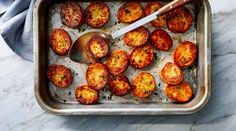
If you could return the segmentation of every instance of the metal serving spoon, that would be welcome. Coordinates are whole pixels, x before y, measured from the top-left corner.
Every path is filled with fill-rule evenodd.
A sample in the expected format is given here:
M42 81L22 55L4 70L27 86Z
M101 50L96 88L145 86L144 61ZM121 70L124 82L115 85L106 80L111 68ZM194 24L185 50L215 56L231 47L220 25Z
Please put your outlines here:
M110 34L105 32L101 30L91 30L88 32L87 32L80 36L72 46L69 52L69 57L72 61L82 63L89 63L97 61L97 59L94 59L86 50L86 46L87 42L92 36L97 35L105 38L110 41L111 41L116 38L117 38L126 33L149 22L155 19L161 15L166 13L173 9L182 5L192 0L173 0L173 1L164 6L157 11L135 22L115 32Z

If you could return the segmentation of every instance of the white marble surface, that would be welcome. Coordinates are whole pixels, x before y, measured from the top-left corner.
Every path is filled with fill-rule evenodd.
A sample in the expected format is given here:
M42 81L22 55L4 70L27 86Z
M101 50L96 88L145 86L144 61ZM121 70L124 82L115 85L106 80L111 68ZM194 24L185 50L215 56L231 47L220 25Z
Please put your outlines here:
M23 60L16 55L2 42L0 42L0 122L0 131L15 130L19 131L22 130L38 131L37 130L53 131L76 130L97 130L106 131L115 130L119 131L124 130L126 131L131 130L154 130L152 131L161 130L192 131L196 130L203 131L236 131L236 67L236 21L236 0L210 0L213 13L213 31L212 54L212 83L213 89L211 99L205 108L199 112L191 115L179 116L55 116L47 113L41 109L34 98L33 87L33 63Z

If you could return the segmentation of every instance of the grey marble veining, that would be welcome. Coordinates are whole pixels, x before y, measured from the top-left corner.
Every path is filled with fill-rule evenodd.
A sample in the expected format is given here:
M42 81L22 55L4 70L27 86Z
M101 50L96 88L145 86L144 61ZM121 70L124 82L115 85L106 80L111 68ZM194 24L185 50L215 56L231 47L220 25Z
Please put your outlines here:
M219 10L219 12L213 14L213 20L212 65L212 95L208 104L199 112L191 115L180 116L55 116L47 113L42 110L37 103L34 97L33 80L33 63L23 60L17 56L9 49L4 44L0 44L1 51L0 52L0 123L0 131L15 130L19 131L21 130L38 131L36 130L52 131L79 130L83 131L88 130L111 131L126 131L130 130L133 131L137 130L144 131L150 130L154 131L159 130L163 131L166 130L186 131L190 130L209 131L232 131L236 130L236 51L236 46L235 42L236 38L236 8L231 10L230 12L222 12L221 9L212 8L215 10ZM209 1L213 2L214 0Z

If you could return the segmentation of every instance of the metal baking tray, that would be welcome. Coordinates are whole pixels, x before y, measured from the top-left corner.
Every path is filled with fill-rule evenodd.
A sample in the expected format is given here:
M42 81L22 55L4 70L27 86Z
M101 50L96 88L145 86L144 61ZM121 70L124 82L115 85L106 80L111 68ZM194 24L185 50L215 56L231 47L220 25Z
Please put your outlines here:
M54 54L48 45L48 35L53 28L62 28L68 31L71 37L73 42L81 35L91 28L85 24L78 29L71 29L62 24L60 20L60 6L64 1L52 0L37 0L34 9L33 21L34 35L34 78L35 96L40 106L46 111L52 114L59 115L151 115L174 114L189 114L199 111L207 102L211 93L211 13L210 6L207 0L200 1L198 0L194 0L185 6L190 9L194 17L193 25L187 33L183 34L176 34L169 31L166 26L164 29L171 35L173 42L173 46L168 52L156 51L155 50L156 56L154 64L144 70L136 70L131 67L129 67L125 73L130 80L131 81L138 72L145 71L149 72L156 78L157 87L155 93L150 97L146 99L138 99L132 96L132 93L124 97L112 96L110 92L106 88L100 92L100 100L98 104L94 105L82 105L76 102L74 95L74 89L79 85L86 83L84 75L87 67L87 65L73 62L67 57L60 57ZM174 49L182 39L192 41L197 44L199 50L197 63L193 66L189 68L183 69L185 80L190 83L194 93L194 97L190 102L182 104L175 103L168 99L163 92L164 84L160 79L158 74L163 66L167 61L173 61L171 56ZM47 67L54 63L64 64L72 70L74 77L74 83L67 89L59 89L48 82L46 75ZM111 14L109 22L101 29L112 31L114 31L125 26L125 24L117 23L116 12L122 3L121 1L106 0L105 2L110 8ZM129 53L132 49L123 45L122 39L116 39L115 44L111 46L111 49L124 49ZM85 9L92 0L77 1ZM147 27L151 33L155 28L146 23L145 27ZM144 6L148 2L144 0L140 3Z

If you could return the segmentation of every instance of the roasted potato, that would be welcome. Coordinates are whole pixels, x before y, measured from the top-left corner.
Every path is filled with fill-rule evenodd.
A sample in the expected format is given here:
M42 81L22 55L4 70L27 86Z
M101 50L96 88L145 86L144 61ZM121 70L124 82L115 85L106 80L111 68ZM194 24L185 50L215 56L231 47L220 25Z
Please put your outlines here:
M94 104L98 102L99 100L99 95L98 91L91 88L87 85L83 85L78 87L75 89L75 97L78 102L85 105Z
M90 53L93 58L101 58L105 56L108 52L108 41L104 38L100 36L96 35L95 35L91 37L88 41L86 45L86 48L89 53Z
M71 38L68 33L68 32L63 29L55 28L57 29L54 29L51 33L49 37L49 43L51 48L55 53L56 54L60 56L64 56L67 55L70 48L72 44Z
M145 15L147 16L155 12L162 7L162 4L158 2L148 2L145 8ZM158 28L163 27L166 25L166 15L163 15L154 20L149 23L153 24L151 25Z
M125 44L129 46L136 47L143 45L146 43L149 37L149 33L147 29L144 27L142 26L129 32L124 35L123 40Z
M184 33L188 31L192 25L193 20L193 16L191 12L190 13L189 9L183 6L182 6L175 9L169 13L169 17L167 23L169 30L175 33Z
M96 62L94 63L93 63L89 65L87 70L86 73L86 78L88 85L92 88L96 90L100 90L104 88L107 83L109 79L109 74L107 69L103 64Z
M151 33L150 39L151 43L155 49L161 50L163 51L167 51L172 47L173 43L172 38L170 36L165 30L161 29L157 29Z
M197 54L197 49L196 45L189 41L185 41L181 43L174 51L174 62L180 67L184 67L192 65L195 61Z
M61 88L66 88L70 85L72 84L73 80L73 76L70 69L62 65L56 64L54 64L50 66L49 67L47 71L47 74L48 80L52 83L57 87L63 89Z
M97 1L90 3L86 9L85 12L85 20L86 24L93 28L99 28L106 24L108 22L110 15L110 10L108 6L103 2Z
M132 67L136 68L140 68L138 69L146 67L151 64L152 60L153 62L154 54L154 50L151 46L147 45L142 46L138 47L137 47L133 50L132 51L129 57L129 61L132 66Z
M139 19L143 16L144 13L141 5L139 4L141 3L135 2L128 2L124 3L118 10L117 15L118 20L123 23L131 23Z
M84 20L84 12L82 8L78 3L70 1L68 1L63 4L62 3L60 14L63 25L64 24L69 27L73 28L77 28L81 25L83 24Z
M193 92L189 84L188 83L183 81L184 82L182 82L177 85L167 85L164 90L167 97L177 102L180 102L181 103L189 101L192 97L193 96Z
M155 79L152 75L146 72L142 72L141 74L137 75L133 81L132 82L132 89L133 95L138 97L143 98L150 96L154 91L156 86Z
M183 79L183 75L182 71L175 63L167 62L163 68L160 73L160 78L166 83L170 85L176 85L180 83Z
M131 88L128 78L122 74L118 75L111 75L109 81L109 89L111 93L117 96L122 96L126 95L130 92Z
M128 55L125 51L121 50L114 50L116 51L112 51L107 58L105 64L107 66L108 70L111 74L117 75L120 74L126 70L128 65Z

